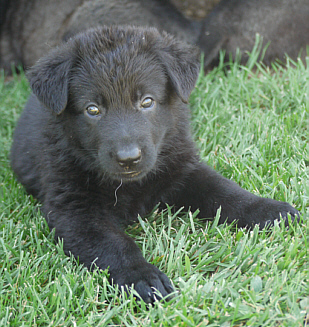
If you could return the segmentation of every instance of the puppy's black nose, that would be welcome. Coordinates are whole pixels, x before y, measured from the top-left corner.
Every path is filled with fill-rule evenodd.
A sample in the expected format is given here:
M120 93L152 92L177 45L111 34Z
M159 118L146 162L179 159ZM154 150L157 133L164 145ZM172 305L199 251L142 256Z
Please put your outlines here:
M134 146L134 147L119 150L116 155L116 159L120 166L133 166L140 162L141 158L141 149L138 149L140 148Z

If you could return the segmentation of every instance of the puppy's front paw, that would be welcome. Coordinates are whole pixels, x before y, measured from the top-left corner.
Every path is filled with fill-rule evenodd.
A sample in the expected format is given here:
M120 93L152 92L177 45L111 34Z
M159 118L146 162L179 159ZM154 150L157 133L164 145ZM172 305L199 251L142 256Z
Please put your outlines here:
M125 271L118 271L113 273L112 272L110 276L114 283L125 288L128 293L133 285L134 289L139 295L142 300L147 303L152 303L158 300L162 300L164 298L167 300L171 298L168 295L172 293L174 290L168 277L156 267L146 262L142 263L144 264L129 268Z
M246 211L248 225L252 225L257 224L259 225L261 229L269 226L273 225L275 220L279 221L284 220L286 226L288 227L289 225L288 215L292 216L290 221L299 220L300 216L298 210L293 207L289 204L285 202L276 201L271 199L261 198L257 202L247 208Z

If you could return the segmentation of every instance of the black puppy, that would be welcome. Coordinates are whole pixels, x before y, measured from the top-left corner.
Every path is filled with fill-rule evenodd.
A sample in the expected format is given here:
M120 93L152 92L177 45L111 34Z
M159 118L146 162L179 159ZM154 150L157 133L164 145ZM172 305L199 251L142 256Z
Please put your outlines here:
M294 217L298 215L298 211L286 203L258 197L244 190L233 182L222 177L200 161L190 134L189 119L189 110L186 104L199 73L199 52L194 48L152 28L114 27L104 27L79 34L38 62L28 74L33 93L29 100L16 128L12 152L12 166L18 178L28 191L43 203L43 211L50 228L56 228L56 237L63 239L65 252L72 254L88 267L94 262L102 269L109 267L110 277L117 285L133 286L144 301L151 302L155 300L155 288L165 297L173 290L168 278L154 266L146 262L135 242L124 233L123 228L135 220L138 214L145 215L158 203L200 210L200 217L213 217L221 205L221 222L237 220L239 226L265 225L281 218L287 220L288 212Z

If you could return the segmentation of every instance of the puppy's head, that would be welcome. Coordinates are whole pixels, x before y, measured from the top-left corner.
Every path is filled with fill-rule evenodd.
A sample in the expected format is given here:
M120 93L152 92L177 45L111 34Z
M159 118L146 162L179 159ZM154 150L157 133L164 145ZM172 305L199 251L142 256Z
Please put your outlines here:
M169 147L173 148L176 139L181 139L181 134L186 134L187 110L185 105L198 77L200 63L198 50L152 28L116 27L101 27L77 35L42 59L29 71L28 76L32 90L40 101L63 124L63 137L68 138L75 150L75 154L84 164L97 172L114 180L128 181L141 179L151 171L155 171L163 161L159 159L161 153Z

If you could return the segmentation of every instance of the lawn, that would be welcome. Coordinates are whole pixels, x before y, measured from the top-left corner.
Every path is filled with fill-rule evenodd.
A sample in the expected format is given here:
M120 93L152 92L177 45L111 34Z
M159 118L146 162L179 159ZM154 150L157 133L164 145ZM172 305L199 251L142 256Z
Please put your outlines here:
M160 302L151 307L135 302L133 294L128 298L108 283L107 272L97 271L90 273L73 259L65 256L61 244L56 244L40 212L40 206L13 177L8 158L14 127L30 91L24 74L8 79L0 78L0 302L0 326L236 326L309 326L309 156L309 71L300 62L293 66L289 61L285 68L276 65L269 69L254 64L254 57L245 68L233 63L227 71L222 65L205 76L201 75L190 99L192 111L192 130L203 159L223 175L232 179L246 189L261 196L289 202L298 208L302 217L300 223L292 225L287 231L279 222L267 232L256 227L252 230L240 229L233 225L218 225L218 217L212 222L200 223L193 212L173 212L168 208L163 212L154 211L151 215L128 228L127 232L136 239L146 259L166 273L171 279L178 294L168 303Z

